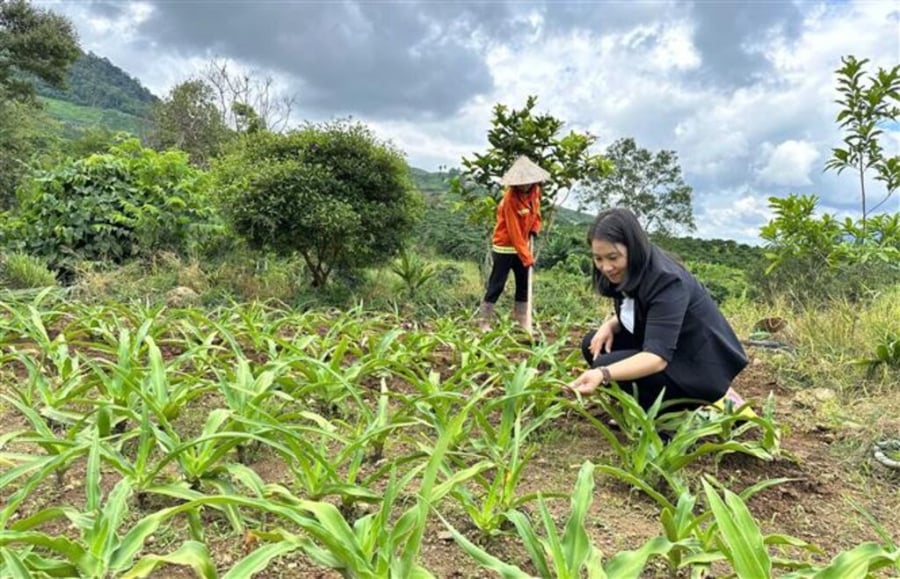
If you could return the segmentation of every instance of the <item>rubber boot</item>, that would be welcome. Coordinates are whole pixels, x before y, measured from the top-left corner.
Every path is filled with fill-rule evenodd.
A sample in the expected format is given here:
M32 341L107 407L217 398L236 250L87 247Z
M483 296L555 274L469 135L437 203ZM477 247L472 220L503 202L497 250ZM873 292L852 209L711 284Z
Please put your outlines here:
M486 332L491 331L491 322L495 316L494 303L486 302L483 301L479 309L479 322L478 326L481 331Z
M526 321L528 312L529 302L518 302L518 301L514 303L514 308L513 317L518 324L525 330L530 334L530 328L526 328Z

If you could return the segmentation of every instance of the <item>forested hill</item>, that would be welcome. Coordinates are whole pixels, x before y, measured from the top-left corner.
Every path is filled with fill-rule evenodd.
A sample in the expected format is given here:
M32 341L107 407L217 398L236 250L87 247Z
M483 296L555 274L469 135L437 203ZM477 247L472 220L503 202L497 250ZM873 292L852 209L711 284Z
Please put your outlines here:
M107 59L91 53L83 53L71 66L68 71L65 90L56 89L40 81L35 83L38 94L45 97L84 106L102 109L114 110L145 119L149 116L151 105L159 99L137 80L113 64Z

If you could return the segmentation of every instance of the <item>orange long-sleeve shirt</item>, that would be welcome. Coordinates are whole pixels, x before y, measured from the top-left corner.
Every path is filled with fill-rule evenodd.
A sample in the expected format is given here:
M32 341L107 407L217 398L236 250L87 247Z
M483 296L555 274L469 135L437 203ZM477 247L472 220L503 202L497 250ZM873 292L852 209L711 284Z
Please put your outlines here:
M529 234L540 232L542 224L540 209L540 186L535 184L524 194L514 193L511 188L507 188L502 199L497 208L497 221L492 238L493 250L499 253L517 253L525 266L529 267L533 265L534 259L529 246Z

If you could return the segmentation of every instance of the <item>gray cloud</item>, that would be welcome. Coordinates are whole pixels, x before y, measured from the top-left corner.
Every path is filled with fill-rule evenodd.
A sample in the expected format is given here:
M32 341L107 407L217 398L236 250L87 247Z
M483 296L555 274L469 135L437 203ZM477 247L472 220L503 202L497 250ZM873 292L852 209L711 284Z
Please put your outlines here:
M763 55L753 50L753 46L766 40L766 34L773 32L784 38L794 38L801 27L803 15L798 5L793 2L778 0L741 1L735 0L697 0L691 4L691 14L695 23L694 42L703 59L703 66L698 72L698 80L735 85L746 85L758 79L771 68Z
M493 87L491 76L477 46L470 39L474 32L504 21L507 8L500 4L388 2L155 2L152 16L140 25L140 33L157 41L159 45L186 55L206 54L233 58L264 70L281 72L297 80L299 103L304 108L381 117L420 115L448 116L475 95L488 93Z

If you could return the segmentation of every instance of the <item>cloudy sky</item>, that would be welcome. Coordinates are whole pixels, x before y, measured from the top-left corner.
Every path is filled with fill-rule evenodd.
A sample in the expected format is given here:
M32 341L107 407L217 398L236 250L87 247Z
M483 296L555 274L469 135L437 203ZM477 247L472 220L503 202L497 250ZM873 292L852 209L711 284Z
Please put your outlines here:
M900 1L695 0L691 2L635 0L491 0L156 0L139 2L68 0L37 2L69 17L77 28L83 48L108 58L161 97L217 57L273 77L285 94L295 96L297 119L317 120L350 116L367 123L406 152L410 164L429 170L459 166L461 157L484 151L494 103L521 109L528 95L538 95L538 108L565 121L568 128L597 134L601 148L621 137L633 137L641 148L676 150L687 182L694 188L695 235L757 242L759 227L769 219L768 197L817 193L823 212L859 216L859 188L851 173L822 172L832 147L840 145L834 73L843 54L870 59L869 71L900 64ZM900 126L893 126L882 140L888 153L900 152ZM870 183L870 207L884 196L883 185ZM881 206L890 212L900 211L900 195Z

